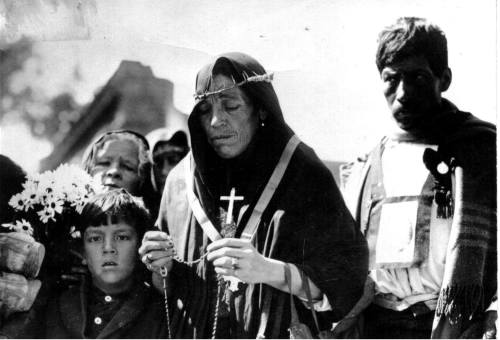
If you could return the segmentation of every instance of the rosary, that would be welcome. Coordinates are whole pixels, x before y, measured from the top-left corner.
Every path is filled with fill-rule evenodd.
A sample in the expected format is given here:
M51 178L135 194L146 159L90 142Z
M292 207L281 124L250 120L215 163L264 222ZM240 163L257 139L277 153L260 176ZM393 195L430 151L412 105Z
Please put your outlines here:
M215 339L217 330L218 319L220 312L223 289L228 281L227 289L235 293L238 289L238 283L242 281L233 276L217 275L217 285L216 304L214 314L214 318L212 330L212 339ZM233 219L234 201L237 200L244 200L243 196L235 196L235 188L232 188L229 196L221 196L220 200L224 201L225 200L229 201L228 209L225 220L222 224L221 234L224 238L235 236L237 226ZM167 278L168 272L166 267L161 267L160 272L161 278L162 276L166 316L168 335L170 340L172 337L170 323L169 307L167 291ZM174 256L175 261L191 266L200 262L209 254L205 253L197 259L192 261L183 261L179 256ZM228 310L231 294L226 290L225 295L225 304L224 313L228 313ZM221 208L221 215L223 215L223 211Z

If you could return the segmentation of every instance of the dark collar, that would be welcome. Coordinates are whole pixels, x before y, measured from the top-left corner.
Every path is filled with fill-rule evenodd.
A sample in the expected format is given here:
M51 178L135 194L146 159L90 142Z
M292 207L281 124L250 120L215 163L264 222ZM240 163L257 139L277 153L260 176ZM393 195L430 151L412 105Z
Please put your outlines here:
M104 294L102 298L107 295L100 291L91 292L96 287L92 287L90 278L85 278L79 288L72 288L62 293L59 299L59 306L61 313L62 321L67 330L74 330L78 333L71 335L78 338L85 338L85 329L88 322L88 302L91 293L97 296ZM137 281L133 286L130 291L114 296L124 300L121 307L97 338L108 338L117 330L124 327L138 317L147 306L145 305L150 288L146 286L144 282Z

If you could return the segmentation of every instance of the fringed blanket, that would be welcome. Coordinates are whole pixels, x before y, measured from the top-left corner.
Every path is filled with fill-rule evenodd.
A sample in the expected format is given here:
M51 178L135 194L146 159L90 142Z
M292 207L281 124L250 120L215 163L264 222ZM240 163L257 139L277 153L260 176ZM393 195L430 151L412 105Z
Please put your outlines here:
M463 115L463 126L440 145L440 151L455 161L454 207L454 213L452 228L448 245L446 265L442 287L436 311L435 325L439 325L433 332L433 337L457 337L466 330L471 320L481 315L491 302L497 288L497 252L496 157L496 130L493 125L480 121L469 114L458 112Z

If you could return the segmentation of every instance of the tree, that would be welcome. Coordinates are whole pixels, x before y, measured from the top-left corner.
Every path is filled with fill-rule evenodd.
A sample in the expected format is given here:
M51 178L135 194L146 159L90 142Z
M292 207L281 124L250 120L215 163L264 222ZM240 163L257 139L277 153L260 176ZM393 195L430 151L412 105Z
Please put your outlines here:
M66 92L50 97L42 84L32 81L36 78L43 76L44 71L40 64L40 56L36 54L34 44L26 39L22 39L16 42L0 46L0 123L9 123L23 121L29 126L31 131L34 136L47 139L53 143L59 142L70 129L73 122L79 118L80 108L73 98L72 93ZM74 77L78 76L77 69Z

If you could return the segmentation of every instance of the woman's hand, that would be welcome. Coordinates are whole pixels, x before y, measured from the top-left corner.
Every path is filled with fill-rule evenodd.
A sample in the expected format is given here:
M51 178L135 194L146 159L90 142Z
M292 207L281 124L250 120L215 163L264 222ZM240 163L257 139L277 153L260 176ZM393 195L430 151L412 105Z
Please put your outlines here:
M280 284L283 280L283 262L267 258L260 254L249 241L233 238L225 238L211 243L207 248L208 253L207 260L213 262L215 270L218 274L237 277L244 282L249 283L266 283L272 285Z
M159 274L162 267L166 267L169 272L172 267L174 254L176 254L173 242L171 238L167 233L159 231L147 231L143 237L142 244L138 250L141 260L149 270Z

